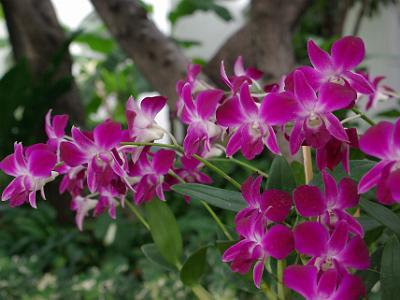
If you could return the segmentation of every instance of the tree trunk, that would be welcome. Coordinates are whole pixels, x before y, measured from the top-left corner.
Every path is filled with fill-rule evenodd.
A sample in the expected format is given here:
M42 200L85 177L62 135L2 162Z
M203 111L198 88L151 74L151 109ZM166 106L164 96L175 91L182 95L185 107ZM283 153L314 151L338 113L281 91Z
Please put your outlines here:
M168 97L168 103L171 111L175 111L175 101L177 97L175 87L176 82L184 77L186 72L186 66L189 61L175 43L164 35L148 17L147 13L139 1L133 0L91 0L97 12L103 20L111 33L118 42L123 51L131 58L138 67L144 76L159 93Z

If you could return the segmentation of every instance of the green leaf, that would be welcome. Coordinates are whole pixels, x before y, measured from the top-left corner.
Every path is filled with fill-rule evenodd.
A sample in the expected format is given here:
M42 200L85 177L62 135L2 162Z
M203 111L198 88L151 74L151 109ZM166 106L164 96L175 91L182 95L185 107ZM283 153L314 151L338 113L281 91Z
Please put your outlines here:
M173 190L181 194L186 195L194 199L204 201L213 206L228 210L237 212L247 206L242 196L239 192L217 188L211 186L193 183L188 183L186 184L177 184L171 187Z
M369 215L374 218L379 222L394 232L398 236L400 236L400 217L393 212L389 209L382 205L365 199L361 199L360 204L361 208Z
M208 246L206 246L199 249L191 255L189 257L185 262L180 272L180 278L183 283L188 286L192 286L198 283L206 268L207 262L206 257Z
M239 241L218 240L216 242L216 246L221 254L222 255L227 249Z
M267 185L267 189L277 189L289 192L292 192L296 188L296 184L292 169L284 157L280 156L276 156L273 161L269 170L268 175Z
M383 252L381 266L381 278L380 276L382 287L382 299L389 300L394 300L399 299L400 291L400 242L396 236L392 236L386 243Z
M174 265L178 265L183 251L182 239L180 231L175 218L172 212L166 203L156 199L146 204L145 208L147 219L149 224L152 237L159 251L166 261Z
M149 243L151 244L146 244L141 246L141 249L143 253L149 261L158 266L165 269L170 270L176 270L176 267L167 262L160 253L157 247L154 243Z
M362 178L364 174L370 170L376 163L377 162L365 159L363 160L351 160L350 163L350 175L346 174L346 173L342 167L336 167L334 171L329 173L337 180L339 180L345 177L349 177L353 179L354 181L358 182ZM312 184L321 187L323 186L321 173L317 173L314 177Z

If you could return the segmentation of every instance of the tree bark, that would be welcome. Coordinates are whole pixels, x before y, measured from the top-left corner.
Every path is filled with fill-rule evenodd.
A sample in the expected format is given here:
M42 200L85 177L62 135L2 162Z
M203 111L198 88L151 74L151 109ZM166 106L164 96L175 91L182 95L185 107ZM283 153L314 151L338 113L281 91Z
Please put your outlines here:
M64 32L57 19L55 11L50 0L0 0L3 7L10 40L12 45L13 53L16 60L26 58L34 77L40 80L41 76L51 68L52 59L64 45L66 41ZM68 113L73 121L79 124L84 124L84 112L76 82L72 80L71 86L69 90L57 99L54 108L56 112ZM56 71L54 78L55 80L68 77L72 78L71 70L72 62L68 51L67 50Z
M225 60L227 69L232 66L235 60L239 55L243 55L246 65L252 66L256 67L264 72L267 80L277 80L283 74L289 71L293 66L295 62L292 44L293 31L300 17L309 3L309 0L284 0L280 1L272 0L252 0L251 5L250 18L247 23L228 40L213 57L207 65L205 69L206 74L214 81L219 77L219 64L221 60Z
M111 33L118 42L123 51L132 59L144 76L154 88L163 95L167 96L170 110L175 111L175 101L177 97L175 87L176 82L184 77L186 72L186 66L189 61L177 45L170 39L165 36L148 17L147 13L141 4L136 0L91 0L97 12L103 20Z

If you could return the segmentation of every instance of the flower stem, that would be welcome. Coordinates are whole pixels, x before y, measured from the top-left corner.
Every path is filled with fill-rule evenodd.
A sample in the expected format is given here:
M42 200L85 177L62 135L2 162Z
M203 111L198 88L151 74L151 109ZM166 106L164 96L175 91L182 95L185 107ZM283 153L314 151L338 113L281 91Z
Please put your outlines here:
M228 157L230 158L214 158L210 159L211 161L224 162L231 161L237 164L254 172L266 178L268 178L268 174L255 167L240 160L236 159L232 157Z
M278 296L280 300L285 300L285 288L283 284L283 272L285 268L285 260L278 260L277 265L277 273L278 279L279 279L277 288Z
M146 220L144 218L134 204L133 204L129 201L127 201L125 202L130 209L140 221L146 228L149 232L150 231L150 227Z
M260 287L261 287L262 290L267 297L268 300L278 300L277 296L269 287L267 283L263 282Z
M303 157L304 165L305 183L307 184L311 182L313 178L312 160L311 153L311 148L308 146L302 146Z
M362 119L366 122L372 126L376 125L375 124L375 122L362 112L360 110L356 108L352 108L352 110L354 113L359 114Z
M214 299L212 295L203 287L200 285L195 285L191 287L193 292L199 300L209 300Z

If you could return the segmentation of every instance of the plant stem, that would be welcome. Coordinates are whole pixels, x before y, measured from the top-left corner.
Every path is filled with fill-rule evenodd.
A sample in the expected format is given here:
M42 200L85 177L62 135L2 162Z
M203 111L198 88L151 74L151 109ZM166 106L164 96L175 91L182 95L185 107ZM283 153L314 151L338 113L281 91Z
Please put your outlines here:
M278 283L277 288L278 296L280 300L285 300L285 288L283 284L283 273L285 266L285 260L278 260L277 265L277 269Z
M195 285L191 287L193 292L199 300L209 300L214 299L212 295L205 289L200 285Z
M278 300L277 296L269 287L267 283L263 282L260 287L261 287L262 290L267 297L268 300Z
M305 182L307 184L311 182L313 178L312 160L311 153L311 148L308 146L302 146L303 158L304 164Z
M209 160L213 161L222 162L226 162L231 161L237 164L254 172L266 178L268 178L268 174L255 167L240 160L236 159L232 157L228 157L230 158L213 158Z
M141 214L134 204L132 204L129 200L125 202L130 209L136 216L146 228L149 232L150 230L150 226Z
M229 241L233 241L234 240L233 238L225 226L219 218L211 207L205 201L201 201L202 204L207 210L220 228L223 232L226 237Z
M375 124L375 122L362 112L360 110L356 108L352 108L352 110L354 113L359 114L362 119L366 122L372 126L376 125Z

